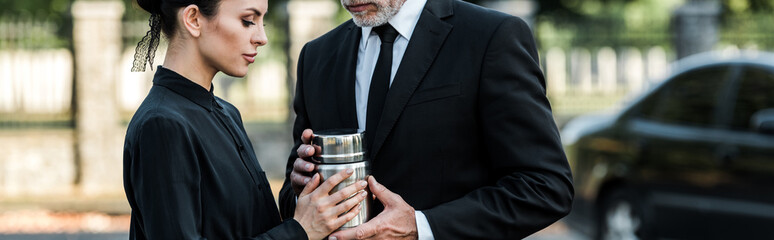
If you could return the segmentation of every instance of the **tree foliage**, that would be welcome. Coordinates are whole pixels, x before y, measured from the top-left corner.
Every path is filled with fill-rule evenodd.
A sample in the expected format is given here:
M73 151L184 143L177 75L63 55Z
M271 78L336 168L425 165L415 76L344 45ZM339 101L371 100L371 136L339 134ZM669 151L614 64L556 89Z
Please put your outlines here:
M710 0L533 0L540 6L537 13L538 35L553 36L559 45L576 44L561 38L572 38L576 43L580 41L592 45L597 37L618 38L629 41L647 32L668 33L668 20L675 9L688 1L712 1ZM40 21L48 21L56 23L59 28L57 35L65 39L69 38L72 21L70 11L72 3L77 0L0 0L0 21L23 21L32 19ZM750 23L751 16L760 16L774 13L774 0L719 0L722 6L721 25L726 27L735 26L735 33L768 31L760 28L770 25L767 23ZM267 23L274 32L272 41L279 44L286 42L284 33L287 29L287 15L284 8L289 0L270 0ZM149 15L139 7L134 0L121 0L125 6L124 21L145 21ZM337 20L346 19L350 17L340 9ZM499 0L465 0L474 3ZM658 36L663 40L655 40L663 42L669 37ZM654 42L652 37L648 42Z

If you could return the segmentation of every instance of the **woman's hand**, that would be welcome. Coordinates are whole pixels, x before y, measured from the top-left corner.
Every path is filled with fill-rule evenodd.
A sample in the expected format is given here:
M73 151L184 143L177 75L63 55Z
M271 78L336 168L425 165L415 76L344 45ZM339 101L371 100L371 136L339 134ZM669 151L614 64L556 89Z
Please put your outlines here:
M364 200L367 195L367 191L363 191L367 185L367 182L361 181L346 187L335 193L329 194L334 187L341 182L352 175L353 169L346 169L332 176L320 185L320 174L315 174L305 187L299 196L294 215L294 219L299 222L302 227L306 232L309 239L320 239L324 238L347 222L353 219L360 211L360 202Z

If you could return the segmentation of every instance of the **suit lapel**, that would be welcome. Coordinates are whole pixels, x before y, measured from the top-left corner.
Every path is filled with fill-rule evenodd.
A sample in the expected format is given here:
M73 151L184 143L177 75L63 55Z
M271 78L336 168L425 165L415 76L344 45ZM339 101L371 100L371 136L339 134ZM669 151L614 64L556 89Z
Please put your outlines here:
M442 20L442 18L452 15L452 0L429 0L421 14L389 91L386 97L383 111L369 156L374 159L413 94L423 79L452 28L452 25Z
M331 59L337 66L330 68L336 71L332 76L339 79L334 79L336 87L333 92L338 92L341 94L332 94L337 99L333 102L340 104L336 109L340 109L339 118L343 120L343 124L347 128L357 129L358 127L356 108L356 101L355 94L357 58L358 50L361 32L360 28L355 26L354 23L350 22L349 31L337 52L336 57L340 60Z

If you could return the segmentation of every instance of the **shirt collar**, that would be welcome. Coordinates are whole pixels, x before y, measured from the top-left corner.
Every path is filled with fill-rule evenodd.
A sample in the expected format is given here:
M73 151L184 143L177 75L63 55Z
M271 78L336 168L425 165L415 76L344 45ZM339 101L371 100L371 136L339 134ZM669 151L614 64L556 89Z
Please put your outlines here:
M427 1L428 0L406 0L396 15L391 18L388 22L395 28L400 35L408 40L410 40L416 25ZM362 27L362 36L370 36L373 27ZM368 37L361 38L361 43L364 44L367 40Z
M216 104L214 93L214 85L212 85L209 91L199 85L177 73L161 66L158 66L153 81L154 85L162 86L186 98L211 112Z

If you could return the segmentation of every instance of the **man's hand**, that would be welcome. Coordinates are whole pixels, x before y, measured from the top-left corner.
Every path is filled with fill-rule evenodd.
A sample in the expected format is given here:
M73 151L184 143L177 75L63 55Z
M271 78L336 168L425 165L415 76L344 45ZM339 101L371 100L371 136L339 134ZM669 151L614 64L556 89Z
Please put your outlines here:
M376 197L385 206L384 211L369 221L357 227L333 233L329 239L333 240L336 239L340 240L349 239L417 239L418 235L416 227L415 210L409 205L398 195L390 191L384 186L380 184L372 176L368 178L368 184L372 192Z
M310 129L305 129L301 136L302 143L297 150L298 157L293 164L293 170L290 175L291 185L297 197L301 193L306 185L311 179L315 166L309 159L311 157L316 153L316 149L310 144L314 132Z

